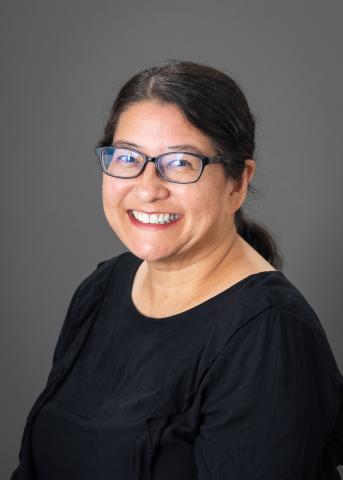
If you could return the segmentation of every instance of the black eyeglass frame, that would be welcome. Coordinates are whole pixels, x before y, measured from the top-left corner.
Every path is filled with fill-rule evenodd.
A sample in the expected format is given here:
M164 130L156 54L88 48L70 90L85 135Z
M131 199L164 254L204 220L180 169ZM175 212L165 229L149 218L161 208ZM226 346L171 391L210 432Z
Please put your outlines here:
M128 179L135 178L141 174L144 170L148 162L153 162L160 177L164 180L171 183L185 184L197 182L200 178L206 165L211 164L219 163L223 164L227 164L230 159L229 155L224 155L206 156L199 154L191 152L179 151L171 152L167 152L154 157L150 157L137 150L131 148L111 146L105 146L101 147L96 147L95 152L99 160L102 171L109 176L116 178ZM186 182L173 181L165 177L162 172L159 165L159 159L167 155L178 154L180 153L191 155L199 158L202 164L198 178L194 181ZM134 152L142 156L144 159L141 170L134 176L126 177L114 175L108 172L105 168L103 161L103 153L108 149L123 149Z

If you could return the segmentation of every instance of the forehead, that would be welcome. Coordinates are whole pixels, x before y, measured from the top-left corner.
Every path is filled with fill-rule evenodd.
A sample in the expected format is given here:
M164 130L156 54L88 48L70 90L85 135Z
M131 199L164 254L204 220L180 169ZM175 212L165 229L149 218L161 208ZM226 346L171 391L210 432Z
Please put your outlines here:
M165 148L171 145L182 144L192 144L201 151L205 151L212 150L212 143L210 138L203 132L191 124L185 117L179 107L173 104L162 104L151 101L140 101L128 107L119 117L113 140L134 143L144 148L147 147Z

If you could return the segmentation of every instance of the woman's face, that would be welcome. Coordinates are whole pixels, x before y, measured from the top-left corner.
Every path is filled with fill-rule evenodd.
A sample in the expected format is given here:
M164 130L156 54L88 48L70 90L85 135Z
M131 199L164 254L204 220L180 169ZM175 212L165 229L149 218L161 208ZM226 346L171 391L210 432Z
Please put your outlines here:
M143 172L138 177L129 179L116 178L103 174L102 196L105 215L112 229L127 248L134 254L144 260L151 261L176 261L181 263L188 262L207 254L214 248L228 241L228 236L234 227L233 220L234 213L240 205L239 195L235 194L233 180L225 178L223 165L211 164L206 166L200 179L196 183L184 184L170 183L159 177L154 163L149 162ZM186 151L211 155L216 154L209 138L186 120L177 106L170 104L160 104L150 101L141 101L132 105L120 116L113 140L113 144L133 148L149 156L153 156L172 151ZM163 213L175 213L181 216L177 221L162 225L140 223L132 217L132 210L148 213L156 212ZM169 147L176 145L190 145L187 147Z

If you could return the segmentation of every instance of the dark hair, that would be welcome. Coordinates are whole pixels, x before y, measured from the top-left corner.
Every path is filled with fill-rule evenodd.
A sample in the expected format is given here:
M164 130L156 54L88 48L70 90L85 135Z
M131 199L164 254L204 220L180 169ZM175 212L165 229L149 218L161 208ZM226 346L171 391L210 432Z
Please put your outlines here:
M162 103L169 103L178 106L189 122L207 135L211 140L217 154L229 154L233 162L224 166L226 176L239 181L244 170L245 160L254 158L255 142L255 120L249 108L246 97L236 82L226 74L210 66L189 61L170 60L159 65L148 68L133 75L121 88L112 106L108 120L105 126L103 136L96 146L111 146L119 116L133 104L142 100L150 100ZM247 218L240 207L235 213L235 223L238 234L245 240L269 262L277 269L283 269L283 256L271 234L266 227L262 226ZM256 192L249 182L248 192Z

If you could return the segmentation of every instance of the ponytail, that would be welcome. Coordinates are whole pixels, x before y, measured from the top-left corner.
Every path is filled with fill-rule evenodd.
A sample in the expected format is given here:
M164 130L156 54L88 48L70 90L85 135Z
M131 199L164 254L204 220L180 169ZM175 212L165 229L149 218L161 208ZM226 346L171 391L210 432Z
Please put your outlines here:
M237 233L259 253L275 268L279 270L283 268L284 258L272 236L267 229L247 218L240 207L235 214L235 222Z

